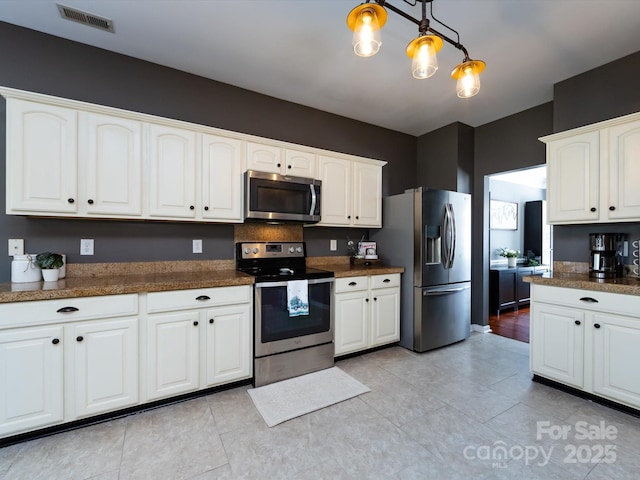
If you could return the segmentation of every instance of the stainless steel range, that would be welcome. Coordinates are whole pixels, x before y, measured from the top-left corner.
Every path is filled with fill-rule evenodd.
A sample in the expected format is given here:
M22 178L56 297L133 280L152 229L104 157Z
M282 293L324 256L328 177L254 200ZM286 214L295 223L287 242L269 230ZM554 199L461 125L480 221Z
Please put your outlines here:
M304 242L253 242L236 244L236 261L238 270L255 276L254 301L254 321L255 331L254 354L254 386L260 386L331 367L334 363L334 322L331 302L333 291L334 273L306 267L306 246Z

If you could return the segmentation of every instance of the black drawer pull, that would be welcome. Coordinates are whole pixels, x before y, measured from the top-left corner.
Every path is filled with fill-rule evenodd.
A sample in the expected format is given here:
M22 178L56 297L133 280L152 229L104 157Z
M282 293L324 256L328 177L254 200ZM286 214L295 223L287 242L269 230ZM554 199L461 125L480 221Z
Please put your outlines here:
M57 338L54 338L52 341L52 344L56 345L61 341Z
M351 282L347 285L350 286L356 286L357 284L357 282Z
M590 303L598 303L598 300L591 297L583 297L579 300L582 301Z
M69 306L65 307L63 307L57 310L57 313L69 313L79 311L79 309L75 307Z
M196 300L201 301L210 300L210 297L206 295L201 295L197 297L196 296Z
M580 320L576 320L574 323L579 326L580 324L581 326L581 322Z
M391 280L387 278L388 279L384 279L383 282L384 283L389 283Z
M596 323L595 325L594 323L594 327L597 329L598 329L602 326L600 324Z
M82 337L84 336L78 336L76 339L77 342L82 342L84 338Z

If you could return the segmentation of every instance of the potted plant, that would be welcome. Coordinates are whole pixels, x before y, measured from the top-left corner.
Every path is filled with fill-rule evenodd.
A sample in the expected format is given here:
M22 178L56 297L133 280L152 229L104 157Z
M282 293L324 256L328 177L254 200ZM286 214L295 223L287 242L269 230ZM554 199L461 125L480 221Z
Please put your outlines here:
M57 281L59 277L59 270L63 265L63 258L61 254L49 252L44 252L37 255L36 258L35 263L41 268L44 281Z
M497 250L498 255L502 256L507 258L508 267L516 267L517 259L521 252L518 250L506 248L502 248Z

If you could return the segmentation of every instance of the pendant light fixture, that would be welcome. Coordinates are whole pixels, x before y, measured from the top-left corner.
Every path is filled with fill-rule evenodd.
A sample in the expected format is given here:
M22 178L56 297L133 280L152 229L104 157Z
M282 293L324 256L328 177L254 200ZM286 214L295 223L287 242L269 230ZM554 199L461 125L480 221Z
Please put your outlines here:
M347 18L347 24L354 33L352 42L355 53L359 56L366 57L374 55L378 52L382 43L380 30L387 20L386 8L419 26L419 35L406 46L406 53L412 60L411 71L414 78L421 79L428 78L437 72L438 66L436 54L446 42L463 52L464 56L462 63L455 67L451 74L452 78L457 80L456 94L461 98L468 98L478 94L480 87L479 74L485 69L485 63L480 60L471 60L464 46L460 44L458 32L435 18L433 14L432 0L401 0L412 6L421 3L422 9L422 19L416 19L384 0L368 1L352 9ZM426 7L430 3L430 15L432 19L455 34L456 40L452 39L440 32L433 29L427 16Z

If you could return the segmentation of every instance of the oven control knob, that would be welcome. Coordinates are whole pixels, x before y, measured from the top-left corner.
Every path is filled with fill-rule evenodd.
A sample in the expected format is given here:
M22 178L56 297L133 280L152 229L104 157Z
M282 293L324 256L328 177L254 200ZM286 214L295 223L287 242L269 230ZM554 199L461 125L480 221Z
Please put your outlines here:
M294 247L289 247L288 252L290 253L294 253L295 249Z
M249 254L250 253L250 249L249 248L245 248L244 251L245 254Z
M302 253L302 247L298 246L297 248L296 246L296 252L298 253Z
M253 254L257 254L259 251L259 249L258 248L254 248L253 250Z

